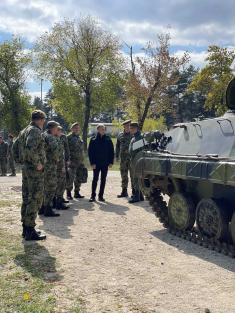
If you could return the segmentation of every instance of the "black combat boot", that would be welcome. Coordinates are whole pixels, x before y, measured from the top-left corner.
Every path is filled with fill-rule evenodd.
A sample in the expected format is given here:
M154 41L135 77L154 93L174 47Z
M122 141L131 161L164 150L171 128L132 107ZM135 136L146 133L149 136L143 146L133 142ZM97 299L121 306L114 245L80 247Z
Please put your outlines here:
M128 197L128 193L126 188L123 188L121 194L117 195L117 198L123 198Z
M57 198L56 205L56 209L59 210L65 210L69 209L69 205L68 207L67 205L63 203L62 198Z
M9 177L13 177L16 176L16 173L13 173L9 175Z
M34 228L35 227L25 227L25 240L28 241L33 241L44 240L46 239L46 235L42 235L37 232Z
M137 191L129 201L129 203L135 203L140 202L140 192Z
M57 206L57 200L56 195L53 199L52 204L52 206L55 210Z
M71 201L67 200L63 197L62 200L63 203L69 203Z
M66 191L67 193L67 199L69 200L73 200L73 198L71 193L72 192L68 190Z
M46 208L45 206L44 216L47 217L58 217L61 215L59 214L54 212L51 206L47 206Z
M26 227L23 223L22 225L22 237L24 238L26 234ZM41 235L41 231L37 230L35 231L39 234L37 235Z
M83 196L78 192L74 192L74 198L77 199L81 199L85 197Z
M43 215L45 210L45 208L43 204L39 210L38 215Z

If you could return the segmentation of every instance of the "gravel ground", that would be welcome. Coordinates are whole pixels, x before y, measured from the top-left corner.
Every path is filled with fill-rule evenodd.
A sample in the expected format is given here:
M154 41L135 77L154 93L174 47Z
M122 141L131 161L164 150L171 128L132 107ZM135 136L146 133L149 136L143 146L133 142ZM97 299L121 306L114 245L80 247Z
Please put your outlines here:
M70 210L62 212L59 218L48 218L38 219L38 226L47 233L47 240L39 245L44 246L45 253L56 258L57 269L53 272L48 273L47 279L53 281L54 291L59 300L58 312L65 312L70 303L69 299L77 297L82 301L85 311L89 313L102 313L106 312L119 313L153 313L189 313L194 312L235 313L235 260L175 237L168 233L160 224L153 214L147 202L136 205L129 205L126 199L117 199L116 195L120 190L120 178L118 172L110 172L106 192L106 203L89 203L87 199L90 193L90 181L82 187L82 193L87 197L79 201L73 201ZM2 199L20 199L20 176L13 178L0 178L0 191ZM12 221L11 228L18 227L20 232L19 213L19 208L17 207L8 213ZM69 289L70 296L66 295Z

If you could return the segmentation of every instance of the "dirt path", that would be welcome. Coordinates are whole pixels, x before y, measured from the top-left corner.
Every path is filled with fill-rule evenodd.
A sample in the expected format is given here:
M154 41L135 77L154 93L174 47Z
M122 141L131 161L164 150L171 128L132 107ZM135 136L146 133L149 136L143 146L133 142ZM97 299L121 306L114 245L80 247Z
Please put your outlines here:
M128 205L126 200L116 198L116 194L120 191L120 180L117 172L111 172L108 181L105 204L96 203L91 205L87 200L90 190L90 183L81 190L86 196L86 200L74 201L69 211L63 212L61 217L57 219L39 219L38 223L48 236L47 241L42 244L51 256L55 257L58 265L57 272L49 273L51 280L55 280L53 287L63 309L70 303L65 291L69 290L71 298L78 297L83 301L86 312L91 313L101 312L124 313L138 312L143 313L189 313L194 312L235 313L235 261L227 257L172 236L160 225L146 202L138 206ZM2 197L19 197L20 178L0 178L0 192L4 193ZM11 213L15 220L19 215L18 211ZM65 308L59 312L66 312ZM7 194L7 190L12 192Z

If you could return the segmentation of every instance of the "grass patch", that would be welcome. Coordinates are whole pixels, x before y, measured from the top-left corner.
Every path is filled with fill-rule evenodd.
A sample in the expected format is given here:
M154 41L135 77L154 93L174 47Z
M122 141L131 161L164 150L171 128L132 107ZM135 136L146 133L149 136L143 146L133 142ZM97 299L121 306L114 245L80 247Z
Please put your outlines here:
M38 267L37 260L45 248L37 244L22 244L21 239L15 237L4 231L0 231L0 244L1 248L0 255L0 268L1 272L0 281L0 313L13 313L17 312L24 313L55 313L55 299L50 292L51 288L51 283L46 281L44 272L50 270L55 260L46 254L41 260L41 266Z

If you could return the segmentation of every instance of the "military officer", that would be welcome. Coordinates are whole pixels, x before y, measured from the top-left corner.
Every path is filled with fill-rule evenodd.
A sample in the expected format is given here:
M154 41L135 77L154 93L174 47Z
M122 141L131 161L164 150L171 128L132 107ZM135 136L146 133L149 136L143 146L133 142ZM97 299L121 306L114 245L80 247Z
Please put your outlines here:
M16 176L16 172L14 159L13 154L13 140L14 138L12 134L9 134L8 138L9 146L9 150L8 157L9 165L11 172L12 173L8 176Z
M7 162L8 152L9 150L8 145L4 140L2 136L0 136L0 162L1 174L0 176L6 176L7 172Z
M39 213L44 213L44 216L49 217L55 217L60 216L60 214L53 212L53 200L56 196L57 180L57 165L59 161L60 150L60 146L57 137L58 128L59 124L54 121L49 121L47 124L46 130L44 133L45 143L46 159L45 168L44 173L45 171L44 196L43 206Z
M59 148L59 160L57 164L57 179L56 200L56 209L60 210L64 210L70 208L64 204L65 201L63 197L66 187L66 165L68 164L69 160L69 150L67 137L64 133L63 135L62 127L60 126L59 125L57 134L58 138Z
M72 200L73 198L71 193L74 185L74 198L85 198L80 193L82 171L84 167L84 151L83 142L81 138L80 137L80 126L77 122L71 125L71 133L67 136L70 154L70 162L68 170L69 176L68 174L67 191L67 198L68 200Z
M45 113L39 110L32 111L32 122L23 130L22 130L18 138L22 165L22 198L21 217L23 229L22 236L27 240L44 240L46 237L35 230L36 223L35 222L39 208L41 207L43 199L44 181L45 148L42 132L46 117Z
M130 127L130 132L133 137L131 140L130 147L129 147L131 162L130 169L131 167L131 177L133 188L133 195L131 199L130 198L129 203L135 203L144 200L142 192L141 192L139 187L138 180L134 175L133 161L136 155L139 151L140 150L133 150L133 144L138 141L142 139L143 137L140 130L139 129L139 124L136 122L131 122Z
M127 197L128 197L128 191L127 193L128 183L128 174L130 170L130 156L129 147L131 140L132 136L130 132L130 126L131 120L127 120L122 123L124 130L118 135L117 139L116 148L116 158L118 161L120 156L120 170L122 183L121 184L122 190L121 194L117 196L118 198Z

